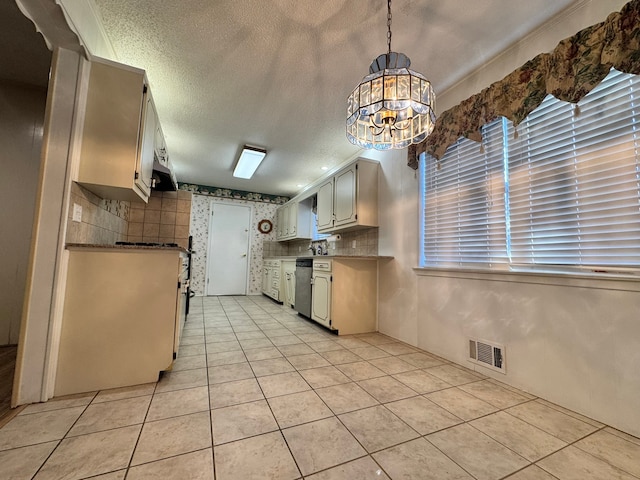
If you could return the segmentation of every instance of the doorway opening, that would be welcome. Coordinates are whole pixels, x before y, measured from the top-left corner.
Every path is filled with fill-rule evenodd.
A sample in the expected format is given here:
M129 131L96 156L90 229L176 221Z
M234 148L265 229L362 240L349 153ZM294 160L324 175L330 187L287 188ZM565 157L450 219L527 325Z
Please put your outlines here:
M0 48L4 67L0 80L0 142L3 146L3 172L0 178L0 201L4 207L0 211L0 224L12 226L4 229L0 239L0 249L3 253L3 267L0 274L0 422L15 413L10 410L17 353L31 250L31 241L41 162L41 152L48 87L52 56L41 34L35 31L33 23L20 11L15 1L0 3L0 28L6 40Z

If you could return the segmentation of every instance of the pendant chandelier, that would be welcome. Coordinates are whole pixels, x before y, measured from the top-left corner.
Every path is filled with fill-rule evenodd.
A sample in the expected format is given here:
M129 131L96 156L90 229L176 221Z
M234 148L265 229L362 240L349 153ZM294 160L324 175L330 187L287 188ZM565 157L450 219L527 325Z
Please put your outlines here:
M347 137L350 142L363 148L381 150L405 148L413 143L420 143L432 132L435 122L435 96L430 82L421 74L409 69L411 60L404 54L391 51L391 0L387 0L388 13L387 18L387 35L388 51L375 59L370 65L369 75L365 76L348 98L346 127Z

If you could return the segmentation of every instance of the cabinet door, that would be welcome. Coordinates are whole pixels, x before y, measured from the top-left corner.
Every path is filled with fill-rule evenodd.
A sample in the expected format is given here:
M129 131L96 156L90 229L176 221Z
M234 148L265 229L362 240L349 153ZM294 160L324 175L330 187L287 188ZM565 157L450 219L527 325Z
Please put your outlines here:
M178 356L181 336L187 314L186 313L186 296L188 293L185 283L186 276L182 276L180 282L177 296L176 305L175 331L174 338L174 355Z
M262 292L266 294L270 293L270 287L269 268L265 266L263 266L262 283Z
M288 228L287 233L287 237L295 238L297 234L298 212L298 203L293 203L288 206L288 220L287 224Z
M328 327L330 326L331 310L331 273L321 272L314 272L312 278L312 305L311 318L316 321Z
M276 240L283 240L286 236L286 229L285 220L287 219L286 208L285 206L282 206L277 209L276 216Z
M333 226L333 178L319 186L317 197L317 223L318 231L325 231L330 230Z
M87 85L86 103L83 121L78 124L82 137L79 155L79 166L76 181L102 198L131 201L142 199L146 202L149 194L148 188L139 186L135 176L149 175L146 183L150 185L152 170L144 172L137 168L140 152L142 130L139 130L144 121L146 104L144 71L111 62L93 61L86 79Z
M296 281L295 276L295 270L291 270L293 271L287 272L286 286L287 290L287 304L293 307L295 304L295 285Z
M168 158L164 136L160 123L157 121L156 125L154 145L154 151L159 163L165 166L168 166Z
M142 117L143 121L141 128L142 135L141 136L139 154L136 162L135 183L146 195L150 195L151 189L151 181L154 157L156 132L158 122L155 109L152 98L148 93L145 93L145 106L144 113Z
M271 293L271 297L277 301L282 301L284 292L281 291L283 284L281 278L281 269L282 269L280 261L272 261L270 269Z
M339 226L356 222L357 218L356 201L356 195L357 163L344 171L338 173L335 177L334 206L335 222L335 226Z
M293 307L295 302L295 262L291 261L283 262L282 271L283 271L282 288L283 292L282 299L285 305Z

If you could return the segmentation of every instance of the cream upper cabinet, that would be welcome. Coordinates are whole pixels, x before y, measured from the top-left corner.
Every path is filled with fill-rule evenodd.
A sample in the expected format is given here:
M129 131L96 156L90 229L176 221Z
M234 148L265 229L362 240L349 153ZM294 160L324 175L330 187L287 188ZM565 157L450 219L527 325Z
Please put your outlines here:
M167 150L166 143L163 131L161 125L157 120L156 124L154 146L155 157L158 159L159 163L163 165L168 167L169 161Z
M317 225L318 231L324 231L332 229L334 221L333 212L333 193L334 179L332 177L321 185L318 189L317 196Z
M97 58L88 63L88 72L83 76L84 96L84 109L78 113L79 154L76 181L89 190L103 198L130 201L142 200L147 201L150 194L155 144L158 124L155 109L144 70Z
M287 227L287 236L295 238L297 234L297 230L298 218L297 219L298 211L298 202L290 202L287 209L288 218Z
M357 190L357 164L337 173L334 178L334 227L352 223L357 220L356 206Z
M294 200L287 203L277 209L276 216L277 225L276 226L276 240L283 241L297 239L310 239L312 235L312 218L310 204L306 203L298 202Z
M155 148L156 133L158 125L156 110L151 95L147 94L145 98L144 121L141 126L142 132L142 139L141 146L136 165L135 179L142 190L149 196L151 191L151 177L152 177Z
M288 209L286 205L285 205L278 208L276 212L276 239L279 241L285 239L287 235L288 225Z
M318 231L323 233L353 228L378 226L378 177L379 163L362 159L358 160L339 171L319 187L317 195L317 213Z

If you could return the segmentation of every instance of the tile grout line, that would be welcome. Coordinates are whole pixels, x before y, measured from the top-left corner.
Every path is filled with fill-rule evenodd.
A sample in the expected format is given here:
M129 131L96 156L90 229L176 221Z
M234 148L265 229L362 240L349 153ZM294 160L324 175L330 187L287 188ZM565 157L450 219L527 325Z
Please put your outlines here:
M210 424L211 446L211 455L213 478L216 479L216 468L214 443L213 420L212 415L211 392L211 388L209 376L209 370L208 355L206 326L204 326L205 316L203 311L202 317L203 325L204 353L206 369L207 390L208 414ZM205 303L202 299L201 304Z
M255 371L251 362L248 361L249 365L258 385L271 414L278 428L278 432L283 440L295 465L297 469L300 474L300 478L304 478L301 468L293 453L285 435L275 415L262 386L259 381L257 376L255 375ZM312 388L306 381L303 377L303 381L311 388ZM273 346L279 351L280 351L275 345ZM246 358L246 352L245 355Z
M614 465L607 460L599 457L577 446L577 443L604 430L607 426L605 425L601 427L594 427L597 429L573 441L568 443L560 449L545 456L537 460L534 464L543 470L547 473L552 474L549 472L540 465L538 465L539 462L569 447L573 447L579 450L585 454L593 458L606 464L612 468L623 472L635 478L640 478L636 475L626 470L619 466Z
M474 420L488 416L502 411L506 411L506 410L515 406L521 405L532 402L539 399L537 398L539 397L528 398L526 395L524 400L518 403L512 404L514 405L509 405L508 407L500 408L500 406L493 404L482 398L478 397L471 392L468 392L463 389L459 389L461 390L475 398L476 398L490 405L495 408L497 408L497 410L498 411L489 413L489 414L478 417L471 420L462 420L463 423L469 423ZM483 378L478 378L478 379L471 382L468 382L451 386L443 389L437 390L435 391L439 391L448 389L453 388L457 388L466 385L483 381L490 381L492 377L485 377ZM601 427L598 427L594 425L587 422L582 422L588 424L595 428L597 428L597 430L586 435L587 436L582 437L574 442L572 443L574 443L595 433L606 428L606 425ZM429 373L428 370L429 367L425 368L420 368L418 367L414 370L410 370L413 371L424 371L425 373ZM428 400L430 400L424 396L428 394L429 393L433 393L433 390L432 392L428 392L424 394L421 394L417 393L415 397L419 396L420 396ZM566 413L559 410L555 410L562 414L567 415L577 420L582 421L580 419L567 414ZM529 464L523 468L526 468L531 465L535 465L535 462L532 462L527 459L523 459ZM521 457L518 453L512 450L508 446L504 445L503 446L506 448L510 451L517 455ZM539 427L529 424L533 427L546 433L549 433L541 429ZM306 370L308 369L304 369L300 370L299 369L294 367L296 372L300 374L300 371ZM385 376L389 376L393 378L393 374L390 374L384 371L385 375ZM492 438L492 439L497 441L496 439L493 439L493 437L489 436L483 432L479 432L481 433L489 438ZM335 417L339 419L337 414L329 407ZM464 366L458 367L454 364L448 363L451 365L458 368L464 369ZM307 342L301 339L304 344L312 348L313 349ZM350 378L351 382L348 383L354 383L358 385L357 381L354 381L354 380ZM412 388L408 385L404 384L401 380L397 379L395 379L402 383L409 388ZM278 349L279 352L284 355L282 351L281 352L277 345L274 346ZM347 350L351 351L353 349L349 347L346 347L346 351ZM334 364L330 362L332 367L336 368L336 364ZM396 358L400 355L389 355L395 358ZM316 389L310 386L313 392L317 391L316 390ZM548 455L552 455L555 453L560 450L558 450L554 452L552 452ZM386 407L386 406L383 402L378 404ZM325 352L319 352L315 351L321 355ZM369 363L370 363L370 361L365 359L362 359L365 361ZM446 430L447 428L451 428L453 427L448 427L439 431ZM543 458L536 460L539 461L547 457L541 457ZM472 426L474 425L469 425L473 428L477 430L478 429ZM285 358L288 362L288 358L285 354ZM561 450L565 448L569 445L565 445ZM511 475L516 472L512 472L507 475ZM510 391L514 391L511 389L505 389ZM427 435L434 433L436 432L431 432ZM421 436L422 438L426 437L426 435L425 436ZM263 332L265 331L261 329L262 333ZM355 352L351 352L353 353L357 355ZM550 406L549 406L549 408L554 408ZM355 363L353 362L347 362L350 363ZM448 410L445 408L446 411L450 411ZM499 442L499 441L498 442L499 444L503 445ZM245 351L244 349L243 347L243 351ZM252 366L252 370L253 372L253 368ZM500 388L504 388L506 387L502 387ZM369 456L372 454L368 454ZM271 338L268 339L271 340ZM282 431L282 429L279 430ZM458 465L457 462L456 465ZM460 468L462 468L461 465ZM516 393L518 392L513 392ZM444 407L439 407L442 408ZM628 442L631 443L633 442Z
M40 472L44 466L48 461L54 453L61 445L62 441L66 439L68 434L78 421L80 418L86 411L89 406L96 397L99 392L95 392L95 393L87 405L85 405L82 412L76 419L68 429L61 439L58 439L56 445L49 454L40 465L34 474L32 478L35 478ZM40 442L43 443L48 443L46 442Z
M327 407L331 410L335 417L359 444L367 454L366 456L371 457L373 461L377 464L373 458L372 455L377 452L382 451L388 448L396 447L405 443L408 443L417 439L418 438L423 438L429 442L435 448L448 458L461 469L466 472L473 477L470 472L469 472L461 465L456 462L453 458L449 457L446 453L442 451L425 437L437 432L431 432L426 435L420 435L420 433L416 431L401 418L396 415L392 411L387 408L385 403L381 402L376 398L372 396L378 403L378 405L367 407L360 409L352 410L354 411L344 412L343 414L351 413L357 411L364 410L369 408L373 408L378 406L382 406L385 410L389 412L396 418L406 425L409 428L413 431L418 434L418 437L413 439L398 443L381 449L374 452L369 452L353 434L344 423L338 414L332 409L327 404ZM474 397L490 405L495 408L499 408L496 412L492 412L486 415L479 417L473 419L473 420L494 414L498 412L504 410L468 392L464 392ZM476 383L487 379L479 378L476 380L464 383L457 385L452 385L449 387L437 391L445 390L453 388L458 388L459 386L466 385L473 383ZM407 398L422 397L429 401L431 400L427 398L424 395L414 391L411 387L405 384L400 380L396 379L397 380L408 388L412 391L416 393L416 395ZM505 445L503 446L516 455L526 461L528 465L522 468L526 468L534 463L530 461L511 449ZM461 419L463 424L468 424L477 431L481 434L488 437L495 441L495 439L476 429L472 426L468 420ZM354 380L350 377L351 383L357 385L370 395L372 395L367 391L363 387L359 385L358 381ZM454 413L441 406L432 402L436 405L457 417ZM389 354L394 358L398 358L401 354ZM452 426L439 430L443 431L456 426L461 425L459 424ZM409 370L412 371L424 371L428 368L422 369L418 368L415 370ZM384 372L386 374L383 376L388 376L394 378L391 374ZM516 472L510 472L507 476L511 475ZM366 362L370 364L369 360L363 359ZM348 347L345 348L349 351L352 350ZM381 377L371 377L374 378L383 378ZM359 381L369 380L368 379L364 379ZM501 445L502 445L500 442L496 442ZM443 381L445 381L437 377L436 377ZM432 391L427 393L433 393ZM391 401L386 403L392 403ZM349 463L348 461L343 463ZM313 472L314 474L319 472ZM352 363L357 363L355 362L349 362ZM521 403L526 403L525 401ZM363 458L362 456L358 458ZM334 466L329 468L334 468ZM314 391L313 387L311 387Z
M299 374L299 370L296 369L296 372L304 379L307 384L320 400L329 410L333 415L333 419L334 418L340 423L351 436L361 447L365 453L363 456L355 458L339 464L338 465L334 465L325 469L314 472L312 472L312 474L316 474L320 472L334 468L338 466L346 464L362 458L369 457L389 478L391 478L384 469L383 467L378 464L372 456L372 455L362 444L358 439L348 428L344 423L337 413L328 405L326 403L316 392L316 389L310 385L306 381L303 376ZM309 424L319 420L312 420L314 421L306 422L302 424L295 425L295 428L296 426ZM304 344L311 348L313 348L308 345L308 343L303 341ZM357 385L356 381L351 380L353 381L347 383L353 383ZM286 437L283 432L282 434L285 439L285 443L286 441ZM384 406L383 404L379 402L378 405ZM290 452L291 450L287 441L287 447L288 445ZM336 368L335 365L330 364L335 368ZM293 458L293 452L291 452L292 456ZM290 427L288 428L293 428L294 426ZM375 397L372 396L376 401ZM332 417L326 417L328 418L332 418ZM407 425L410 429L411 427ZM344 412L347 413L351 413L349 412ZM294 456L294 460L295 462L295 458ZM370 407L365 407L368 408Z
M383 371L383 375L379 377L366 378L361 380L355 380L347 375L348 380L347 384L351 383L361 388L375 399L377 403L376 405L357 409L346 412L340 415L364 410L380 406L384 407L386 411L390 412L394 417L398 419L409 428L414 429L404 419L398 416L386 406L389 404L399 401L416 398L423 398L456 417L458 416L448 409L437 404L427 397L429 394L446 390L457 389L472 397L490 405L498 410L468 420L460 419L461 423L430 432L424 435L420 435L420 432L415 432L419 435L417 438L408 440L389 446L380 449L370 453L367 450L343 422L337 413L333 411L317 393L317 389L310 385L306 378L301 374L306 370L324 367L313 367L300 369L291 363L288 357L294 357L297 355L286 355L279 349L288 345L277 345L273 342L272 338L279 338L277 337L268 337L267 332L272 329L282 328L290 332L286 335L292 335L300 340L300 344L310 348L316 354L328 361L329 365L325 366L336 369L344 374L339 366L353 363L362 362L375 367L371 361L378 358L366 359L361 357L353 350L360 348L367 348L371 347L378 348L377 344L369 344L366 340L367 346L353 346L355 345L344 346L337 341L340 337L331 338L327 338L320 340L313 337L308 340L304 340L303 338L309 338L308 336L321 334L320 329L297 330L297 332L288 329L293 326L294 315L289 319L281 317L284 313L262 309L264 312L256 313L259 311L250 307L248 311L245 307L250 306L249 301L245 302L241 302L237 301L233 304L228 302L224 304L218 300L219 309L211 309L214 320L213 319L212 323L223 320L218 318L221 316L220 311L223 311L226 320L224 320L233 334L240 347L238 351L243 352L244 361L240 362L248 364L254 379L258 385L264 401L266 402L272 417L274 418L277 428L273 432L278 431L284 440L290 454L297 468L299 473L302 473L284 434L284 430L302 425L306 425L324 419L313 420L299 424L294 425L283 429L277 419L269 401L258 379L273 376L281 374L279 373L271 373L257 378L254 367L247 357L247 352L261 348L275 348L282 356L277 358L283 358L293 369L291 373L295 373L301 377L310 389L309 391L314 392L320 399L323 405L332 413L332 417L326 418L336 418L340 424L363 449L366 454L348 461L337 464L317 472L311 472L314 474L340 466L351 462L357 460L368 457L373 460L375 464L379 466L377 462L373 458L373 454L422 438L426 440L443 455L457 465L461 469L466 472L467 470L441 450L427 438L430 435L460 426L460 425L467 424L482 435L494 441L515 455L524 459L527 463L527 465L519 469L509 473L505 476L500 478L505 478L513 475L534 465L539 468L548 473L547 471L537 464L550 456L554 455L570 446L573 446L585 454L593 458L606 464L612 468L627 473L635 478L640 478L632 473L612 463L607 459L599 457L577 446L579 442L587 438L604 431L608 426L599 422L597 425L578 417L564 411L559 408L554 408L554 404L534 396L529 398L531 395L523 391L524 400L501 408L501 407L472 393L465 390L461 387L486 381L496 384L491 377L487 377L483 375L483 379L479 377L475 380L427 392L423 394L413 390L410 386L394 376L401 373L412 372L422 372L426 374L433 375L429 373L428 369L448 365L457 368L464 372L469 371L475 373L476 372L465 367L451 362L444 363L443 365L436 365L431 367L421 368L410 363L414 369L394 374ZM517 452L507 445L502 443L499 439L488 434L471 424L471 422L502 412L506 413L512 417L524 422L533 428L560 440L564 442L562 439L540 427L518 417L507 410L530 403L537 402L561 415L569 417L572 419L590 426L594 430L570 442L566 442L564 446L534 461L531 461L525 458ZM399 382L415 394L411 396L383 403L361 386L359 382L384 377L391 378ZM193 330L199 330L202 328L202 333L204 352L205 365L207 392L208 405L210 425L211 442L212 458L214 473L216 468L215 461L215 452L212 414L214 410L211 406L211 386L209 376L210 369L214 367L209 365L208 359L209 353L208 354L207 340L209 336L215 337L216 333L207 333L207 312L205 314L204 303L202 300L200 303L203 307L201 312L196 314L201 317L202 327L195 325ZM312 347L310 343L318 342L331 341L336 343L345 350L363 359L341 364L334 364L323 356L323 352L318 352ZM138 446L143 431L148 422L149 414L151 407L156 396L165 393L177 392L194 388L200 388L192 386L178 388L164 392L157 392L158 384L157 381L153 388L149 402L135 444L131 453L127 467L125 467L125 476L128 477L132 464L133 457ZM47 457L40 465L35 475L37 475L55 452L60 448L61 443L65 440L82 436L68 437L69 433L77 424L82 416L94 403L100 391L97 391L91 398L88 404L84 405L82 411L68 429L62 438L57 440L57 443L51 452ZM245 349L238 337L238 333L244 333L251 334L252 332L261 333L261 337L249 335L249 338L243 338L244 342L251 344L251 342L245 342L248 340L267 338L272 347L258 347ZM144 465L171 458L177 457L194 452L186 452L140 464ZM392 358L405 361L399 357L412 354L405 353L389 354L387 358ZM115 427L109 429L101 430L94 432L89 432L83 435L89 435L95 433L115 430L123 427ZM259 436L271 432L266 432L241 438L233 441L238 441ZM498 385L497 386L513 393L519 393L516 389L509 388ZM209 329L226 328L222 323L218 325L209 326ZM174 373L187 372L199 369L200 368L187 368L187 369L177 371ZM616 435L610 434L632 445L636 445L635 443ZM414 353L424 353L432 355L428 352L417 348ZM405 345L405 343L398 340L393 340L390 344L395 342L399 344ZM236 305L244 313L242 314L232 306ZM277 398L282 396L286 396L291 394L282 394L270 398ZM184 338L194 337L199 337L200 334L183 337ZM259 323L252 316L260 316ZM49 411L55 411L74 407L66 407ZM222 364L217 366L235 365L233 364ZM261 308L256 302L250 300L255 305ZM271 327L263 329L263 325L267 325ZM40 442L31 445L36 445L40 443L47 443L45 442ZM188 355L183 358L187 358L194 355ZM111 473L121 470L119 469L112 472L104 472ZM439 377L435 376L440 380L446 382ZM577 415L581 415L576 412L572 412ZM227 381L220 384L230 383ZM304 327L311 327L309 324ZM106 402L99 402L97 405ZM225 442L224 445L232 442ZM206 448L193 451L200 451ZM241 402L241 404L251 402ZM304 336L300 339L299 335ZM239 331L235 332L237 327ZM354 336L353 339L359 339ZM257 363L262 360L256 360ZM118 400L109 400L113 402ZM33 414L24 414L28 416ZM34 412L37 413L45 413L43 412ZM276 322L279 326L275 326ZM176 415L179 417L184 415ZM385 470L380 467L383 472ZM229 314L233 315L230 318ZM254 327L258 330L253 330ZM223 352L215 352L218 353L225 353Z
M333 415L333 417L326 417L329 418L335 418L346 430L362 448L366 454L361 457L356 458L327 468L328 469L319 470L308 475L312 475L331 468L335 468L337 466L345 464L370 455L367 450L353 434L344 424L338 416L329 405L327 405L323 399L315 392L315 390L300 373L298 369L295 369L295 371L303 380L311 390L310 391L314 392L318 397L322 403L322 404L326 406ZM276 422L280 428L279 430L281 435L284 440L286 445L289 450L290 454L303 478L305 477L296 459L284 433L282 428L280 427L279 423L276 419ZM297 427L301 425L306 425L312 423L316 421L325 420L324 418L319 420L314 420L300 424L295 425L287 428L292 428ZM276 418L270 405L267 398L267 403L275 420ZM301 339L304 345L311 348L305 341ZM286 396L286 394L280 396ZM285 354L281 352L283 355ZM373 461L377 464L377 462Z
M160 380L160 377L155 383L151 397L141 425L140 430L137 436L136 441L129 457L129 460L125 469L125 476L123 480L126 480L126 478L129 474L132 462L134 456L141 438L152 403L156 393L157 386Z

